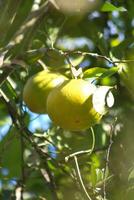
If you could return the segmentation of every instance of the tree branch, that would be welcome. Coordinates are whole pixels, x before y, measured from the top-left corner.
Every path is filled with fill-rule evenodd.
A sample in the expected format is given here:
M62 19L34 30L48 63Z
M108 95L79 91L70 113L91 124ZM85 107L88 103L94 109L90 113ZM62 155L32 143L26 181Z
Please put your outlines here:
M54 200L58 200L58 197L57 197L55 185L53 175L52 175L47 163L47 160L48 158L54 161L55 161L54 159L50 157L50 155L43 151L42 150L42 149L38 147L36 143L34 141L32 137L32 133L26 128L21 117L18 113L14 106L12 106L12 105L8 98L2 91L0 91L1 95L0 97L2 100L6 105L9 113L12 119L14 125L21 135L22 135L23 132L23 137L25 137L30 143L34 148L35 150L42 160L46 168L46 170L50 179L50 185L49 183L50 190L52 194ZM21 200L23 200L22 194L23 190L21 187ZM21 172L24 173L24 172L25 171ZM24 174L21 175L24 176ZM22 178L24 178L23 176Z

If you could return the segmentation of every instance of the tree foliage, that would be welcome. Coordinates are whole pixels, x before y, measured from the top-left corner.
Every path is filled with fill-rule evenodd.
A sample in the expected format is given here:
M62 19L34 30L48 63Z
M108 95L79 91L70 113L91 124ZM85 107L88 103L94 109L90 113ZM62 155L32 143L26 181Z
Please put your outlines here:
M50 200L84 200L88 199L101 200L132 200L134 195L134 162L133 158L134 152L133 140L134 118L133 96L131 94L134 90L130 93L125 82L120 75L120 69L124 63L131 69L133 68L134 36L134 0L122 1L102 1L93 8L81 13L79 10L71 13L61 9L56 0L1 0L0 3L0 106L0 199L35 200L39 199ZM70 132L54 125L47 115L38 115L30 111L26 106L22 99L23 89L25 84L29 77L46 68L55 73L61 73L69 78L80 76L98 85L104 85L111 86L115 100L115 104L103 118L101 122L88 130L80 132ZM133 70L131 70L131 75L127 79L132 79ZM72 7L73 2L68 1Z

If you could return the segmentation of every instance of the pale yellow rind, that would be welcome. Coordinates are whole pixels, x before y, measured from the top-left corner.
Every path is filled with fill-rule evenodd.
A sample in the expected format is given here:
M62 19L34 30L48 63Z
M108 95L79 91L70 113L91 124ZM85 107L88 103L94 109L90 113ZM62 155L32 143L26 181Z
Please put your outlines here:
M23 94L23 99L26 104L31 111L33 112L43 114L41 113L46 113L46 102L49 92L54 88L68 79L64 76L60 74L56 73L52 73L44 70L36 74L29 79L24 87Z
M48 96L47 103L47 111L50 117L55 124L58 125L64 129L74 131L79 131L84 130L92 126L97 123L101 118L103 116L96 112L94 108L93 109L92 99L92 95L96 88L95 86L90 84L86 81L81 79L71 79L73 80L66 81L61 85L51 91Z

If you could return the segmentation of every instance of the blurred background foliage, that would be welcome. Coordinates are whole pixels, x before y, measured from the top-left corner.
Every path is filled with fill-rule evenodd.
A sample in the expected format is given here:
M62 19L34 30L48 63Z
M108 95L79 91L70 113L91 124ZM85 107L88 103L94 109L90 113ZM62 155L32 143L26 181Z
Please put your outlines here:
M112 60L121 60L129 58L133 59L134 45L134 0L125 1L121 0L101 1L96 1L95 5L81 12L80 9L71 11L73 2L69 0L69 12L64 9L60 5L61 0L0 0L0 109L0 199L5 200L11 199L24 200L36 199L47 200L84 200L89 199L81 186L77 167L73 157L65 163L65 157L75 152L86 150L91 148L92 144L92 136L90 130L76 133L63 130L59 127L55 127L47 115L40 115L30 112L22 100L22 93L24 85L29 77L47 67L53 72L57 71L71 78L69 59L76 68L82 68L84 73L84 77L89 79L91 78L95 79L97 84L113 86L115 99L115 105L106 116L102 119L101 123L93 127L95 134L95 147L91 155L85 154L78 156L78 161L80 170L84 185L92 200L133 200L134 196L134 147L133 143L134 139L134 108L133 100L116 70L113 62L107 62L106 57ZM92 71L92 77L88 70L98 66L100 70ZM95 54L104 56L105 58L99 57ZM64 50L67 54L63 54Z

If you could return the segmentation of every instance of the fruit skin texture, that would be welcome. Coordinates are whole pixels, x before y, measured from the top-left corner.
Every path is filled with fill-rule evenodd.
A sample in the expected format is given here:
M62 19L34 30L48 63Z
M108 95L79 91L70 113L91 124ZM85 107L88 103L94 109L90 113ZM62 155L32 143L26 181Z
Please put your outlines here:
M66 14L72 14L70 15L74 14L72 15L77 14L81 14L89 11L93 11L95 9L101 4L101 0L96 0L92 1L86 0L73 0L73 2L70 0L57 0L55 1L60 10L61 11Z
M24 87L23 94L23 99L26 104L31 111L36 113L40 113L41 114L46 113L46 102L49 92L54 88L68 79L64 76L60 74L56 73L52 73L49 71L44 70L34 75L30 78L28 80Z
M52 120L56 125L58 125L64 129L72 131L79 131L84 130L92 126L98 122L99 122L102 116L101 114L97 113L93 107L92 100L92 95L96 88L95 86L90 84L86 81L81 79L74 79L66 81L65 82L50 92L47 99L47 110L48 114Z

